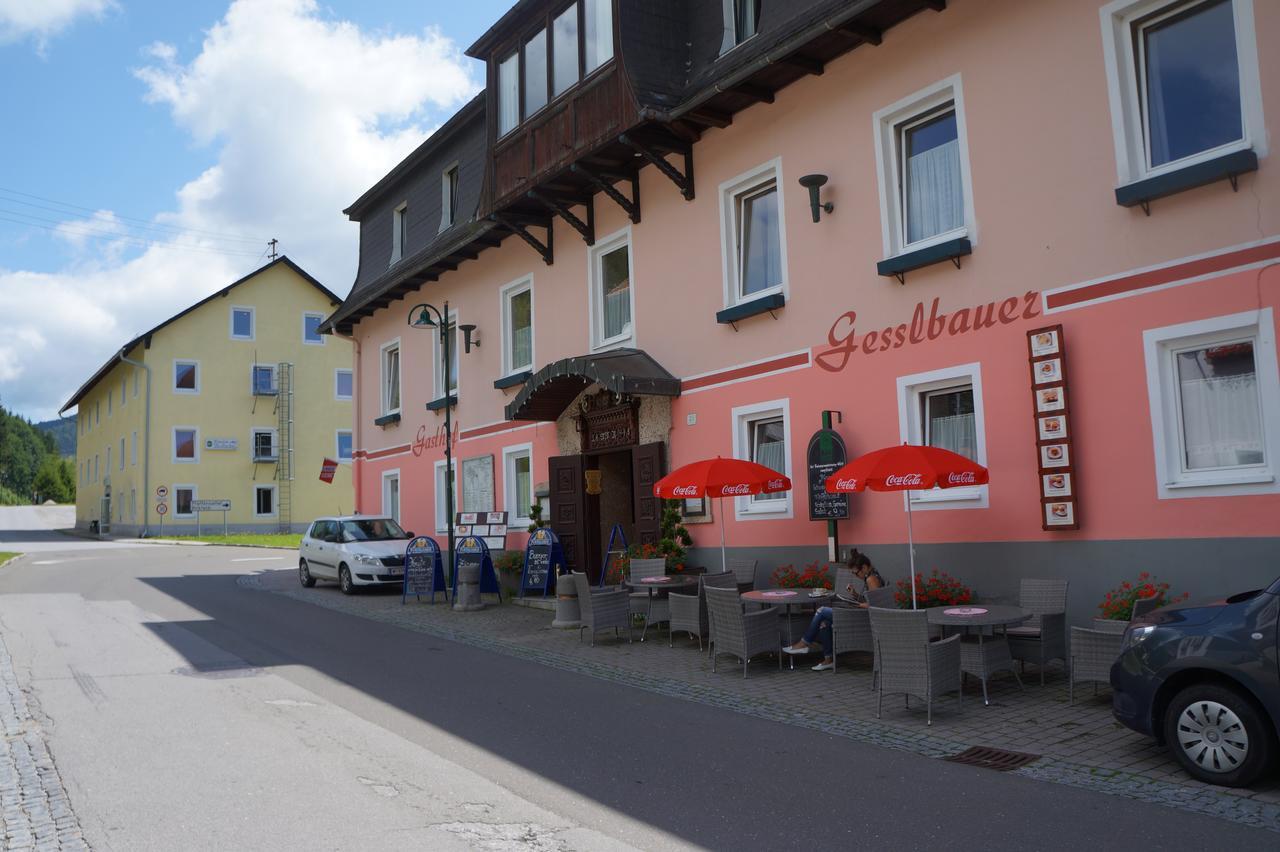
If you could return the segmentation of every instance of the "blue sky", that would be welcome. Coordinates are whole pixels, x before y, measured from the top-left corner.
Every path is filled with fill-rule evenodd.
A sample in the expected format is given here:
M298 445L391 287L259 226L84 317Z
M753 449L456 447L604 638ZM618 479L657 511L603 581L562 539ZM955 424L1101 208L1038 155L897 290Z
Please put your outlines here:
M0 403L36 419L51 417L80 382L132 335L257 266L267 238L279 237L284 251L340 294L348 290L354 270L357 235L340 210L438 126L482 84L482 66L460 53L507 9L513 0L470 0L464 3L412 0L182 0L0 0L0 111L6 131L0 134L0 310L8 316L11 333L0 344Z

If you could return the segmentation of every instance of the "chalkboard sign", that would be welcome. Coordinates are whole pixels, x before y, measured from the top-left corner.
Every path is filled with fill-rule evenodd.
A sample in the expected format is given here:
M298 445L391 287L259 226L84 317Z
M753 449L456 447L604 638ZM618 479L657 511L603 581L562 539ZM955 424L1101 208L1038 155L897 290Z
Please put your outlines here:
M490 554L489 548L483 538L472 536L464 539L456 546L455 553L453 579L453 593L456 595L458 577L462 566L478 566L480 570L480 592L497 594L501 602L501 587Z
M519 595L524 598L525 593L541 591L544 598L553 588L556 566L564 567L566 562L559 539L550 528L539 528L529 538L526 551Z
M810 440L806 451L809 501L809 516L812 521L841 520L849 518L849 499L846 493L836 494L827 492L825 485L827 479L847 462L847 453L843 438L832 429L819 429Z
M446 602L448 601L448 587L445 580L441 552L437 543L429 537L417 537L410 541L405 551L404 579L402 597L402 605L407 601L407 597L412 594L420 600L422 595L429 594L433 604L436 592L444 593Z

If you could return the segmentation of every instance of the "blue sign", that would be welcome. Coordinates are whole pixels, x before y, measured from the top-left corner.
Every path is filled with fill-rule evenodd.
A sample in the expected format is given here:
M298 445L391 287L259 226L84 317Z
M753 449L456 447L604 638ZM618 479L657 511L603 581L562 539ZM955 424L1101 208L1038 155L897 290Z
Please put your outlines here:
M462 567L479 566L480 594L488 593L497 594L501 603L501 587L491 558L489 549L484 539L476 536L468 536L456 546L455 552L453 578L453 593L456 597L457 580Z
M412 594L420 600L422 594L429 594L433 604L436 592L444 592L446 603L449 598L449 590L445 579L441 552L437 543L430 537L417 537L410 541L405 551L404 578L402 597L402 604L406 603L408 595Z
M562 568L567 564L559 539L551 529L543 527L536 530L529 538L526 550L520 588L520 596L524 597L525 593L541 591L544 598L553 589L557 566Z

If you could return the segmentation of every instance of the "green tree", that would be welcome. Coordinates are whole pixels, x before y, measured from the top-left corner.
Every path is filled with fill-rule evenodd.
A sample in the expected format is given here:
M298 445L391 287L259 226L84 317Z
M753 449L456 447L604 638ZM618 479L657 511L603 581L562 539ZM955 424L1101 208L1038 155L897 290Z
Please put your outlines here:
M74 499L74 488L68 488L65 469L67 464L61 459L52 455L46 455L40 465L32 481L32 489L35 493L37 501L53 500L58 503L68 503Z

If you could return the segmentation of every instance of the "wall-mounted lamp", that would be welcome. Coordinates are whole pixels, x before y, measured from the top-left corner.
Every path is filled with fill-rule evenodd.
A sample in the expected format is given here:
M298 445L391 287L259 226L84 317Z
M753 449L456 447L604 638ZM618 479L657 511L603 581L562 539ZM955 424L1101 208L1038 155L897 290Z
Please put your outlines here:
M477 326L474 324L464 324L457 327L464 333L464 349L465 353L469 354L473 346L479 348L480 344L480 340L476 332Z
M822 210L829 214L833 212L834 206L831 202L820 203L820 188L828 182L828 176L821 174L811 174L799 177L799 184L808 189L813 220L816 223L820 221Z

